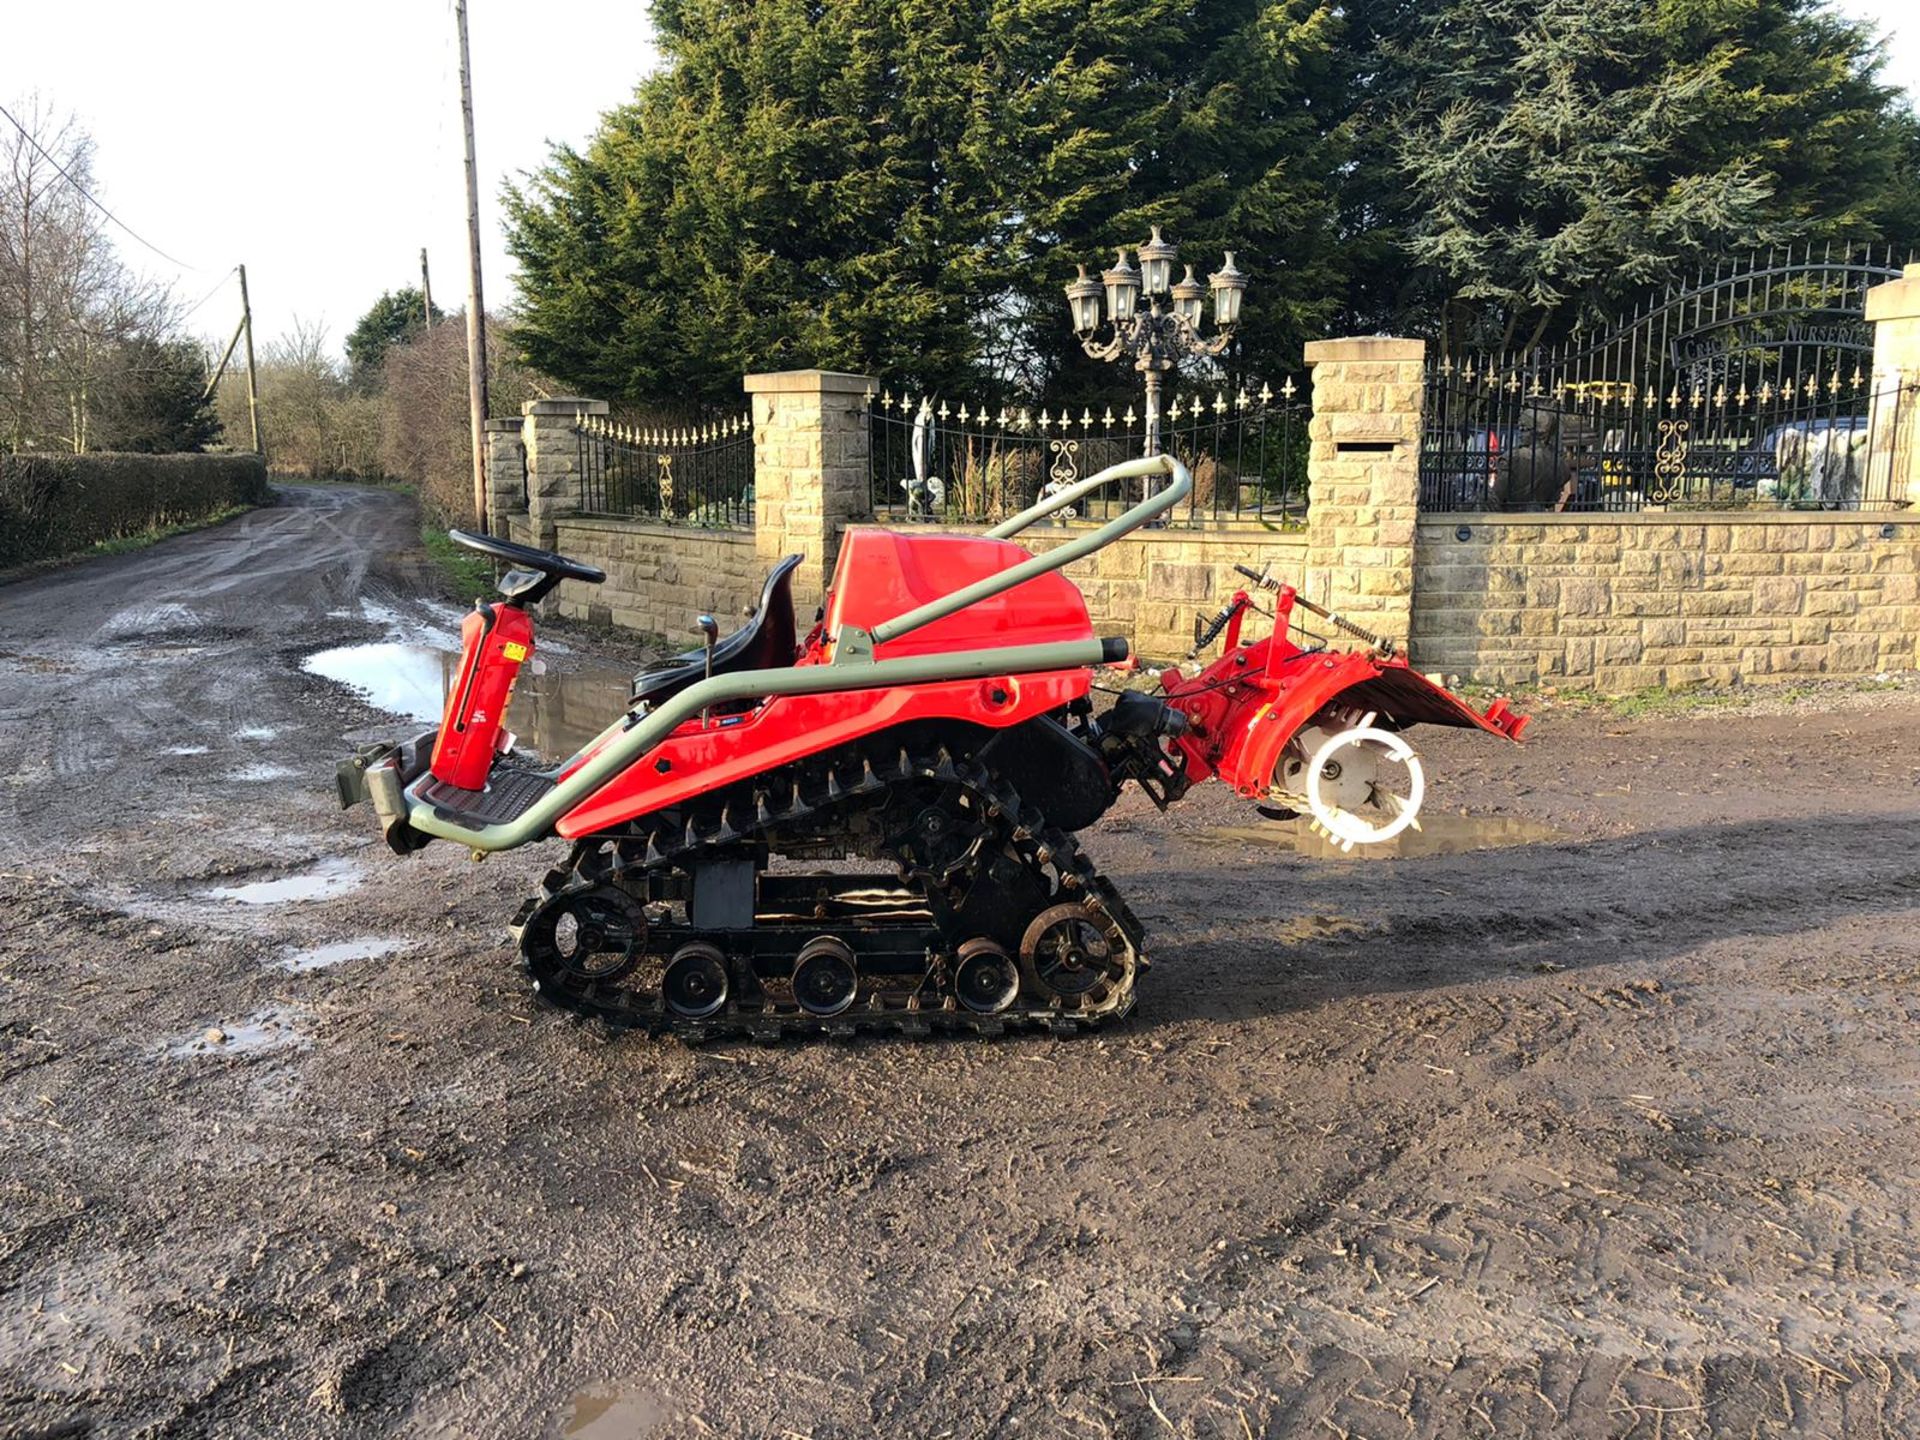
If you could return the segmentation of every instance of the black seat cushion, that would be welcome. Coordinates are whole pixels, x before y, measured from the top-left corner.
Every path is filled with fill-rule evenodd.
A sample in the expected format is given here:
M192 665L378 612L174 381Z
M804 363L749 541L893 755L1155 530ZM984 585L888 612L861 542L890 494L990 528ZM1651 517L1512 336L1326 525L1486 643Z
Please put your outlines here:
M718 642L714 650L713 673L722 674L790 666L799 652L791 581L802 557L796 554L786 557L770 572L755 612L742 628ZM706 661L704 648L683 653L635 675L629 703L656 706L704 677Z

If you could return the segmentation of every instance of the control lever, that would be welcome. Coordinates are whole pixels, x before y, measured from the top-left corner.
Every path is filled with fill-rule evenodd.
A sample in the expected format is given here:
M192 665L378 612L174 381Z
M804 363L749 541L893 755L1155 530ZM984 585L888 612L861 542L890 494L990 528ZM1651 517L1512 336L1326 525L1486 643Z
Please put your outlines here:
M719 633L718 623L713 615L704 613L697 616L696 624L704 636L705 658L704 679L711 679L713 675L714 659ZM710 707L703 707L701 716L702 728L707 728L709 721Z

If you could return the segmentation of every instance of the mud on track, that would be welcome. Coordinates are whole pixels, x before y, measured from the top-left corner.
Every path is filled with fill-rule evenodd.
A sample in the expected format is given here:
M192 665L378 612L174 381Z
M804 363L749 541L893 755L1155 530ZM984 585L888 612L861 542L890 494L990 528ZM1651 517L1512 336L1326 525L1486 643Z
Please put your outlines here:
M1248 811L1202 791L1169 818L1132 799L1085 839L1153 930L1155 965L1135 1018L1096 1039L686 1047L600 1034L535 1009L523 993L500 928L546 857L505 855L478 867L444 845L402 864L328 794L333 758L385 719L298 665L312 651L449 620L421 596L410 511L395 497L330 487L156 548L0 590L0 1435L999 1436L1909 1435L1920 1431L1915 1203L1920 1186L1918 703L1628 723L1572 712L1546 715L1524 749L1423 732L1438 808L1490 818L1519 846L1362 863L1325 861L1247 837Z

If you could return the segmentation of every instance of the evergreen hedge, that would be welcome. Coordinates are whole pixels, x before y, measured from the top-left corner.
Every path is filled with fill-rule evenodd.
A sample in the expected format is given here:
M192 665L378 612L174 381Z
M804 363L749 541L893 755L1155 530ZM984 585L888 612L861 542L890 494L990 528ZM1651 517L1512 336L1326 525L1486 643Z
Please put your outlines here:
M237 506L263 504L270 497L264 460L252 455L98 453L94 454L0 454L0 568L81 551L96 543L201 520Z

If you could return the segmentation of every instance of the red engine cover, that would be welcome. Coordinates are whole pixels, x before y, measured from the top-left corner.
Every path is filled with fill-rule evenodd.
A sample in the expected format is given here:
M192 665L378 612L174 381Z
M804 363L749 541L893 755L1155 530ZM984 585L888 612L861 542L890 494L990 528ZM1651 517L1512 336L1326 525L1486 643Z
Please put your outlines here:
M887 689L857 689L774 699L744 715L682 726L642 762L616 777L559 821L556 830L568 839L590 834L792 761L913 720L950 719L1000 729L1057 709L1088 692L1090 670L1077 669L975 680L936 681ZM1031 553L1009 542L968 536L899 533L875 528L855 528L844 536L827 604L826 635L848 624L866 629L1028 560ZM876 659L1087 639L1094 634L1084 601L1074 584L1053 571L876 648ZM829 653L816 644L800 664L825 663ZM576 758L575 768L586 763L596 746Z
M1034 558L1028 550L1009 541L969 536L905 533L862 526L845 532L828 598L826 633L833 636L844 623L866 629ZM1085 603L1077 587L1058 571L1049 572L876 648L876 658L887 659L912 655L1091 639L1094 633Z

